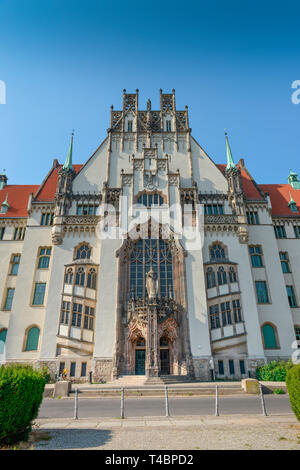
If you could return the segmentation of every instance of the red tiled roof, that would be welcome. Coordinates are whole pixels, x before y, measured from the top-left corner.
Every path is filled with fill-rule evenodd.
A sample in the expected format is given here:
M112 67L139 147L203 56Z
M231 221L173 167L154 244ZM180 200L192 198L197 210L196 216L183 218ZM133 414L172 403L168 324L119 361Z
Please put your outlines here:
M27 207L30 193L35 193L39 187L38 185L6 185L0 192L0 206L4 201L8 195L7 201L10 207L7 212L2 214L0 212L0 217L27 217Z
M255 184L247 172L247 171L242 168L238 165L241 170L242 185L247 199L254 200L263 200L263 198L260 193ZM223 174L225 173L226 165L227 164L217 164L216 166L221 170Z
M292 198L296 203L298 210L300 210L300 190L293 189L291 185L287 184L260 184L259 186L261 190L265 193L269 193L271 201L272 207L272 215L277 215L286 216L284 215L293 216L299 216L299 213L295 213L287 206L290 201L290 193Z
M38 191L35 197L35 201L39 202L46 201L53 201L57 186L58 172L62 165L60 165L55 168L54 167L48 176L38 188ZM76 173L76 175L83 166L81 163L81 165L77 164L78 165L73 165L73 167Z

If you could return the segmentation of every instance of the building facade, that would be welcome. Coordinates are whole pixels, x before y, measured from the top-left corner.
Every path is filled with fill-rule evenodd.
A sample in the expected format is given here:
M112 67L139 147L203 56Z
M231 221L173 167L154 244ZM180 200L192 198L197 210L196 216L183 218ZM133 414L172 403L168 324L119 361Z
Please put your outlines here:
M168 375L210 380L213 369L216 377L237 379L253 374L258 365L274 359L290 359L300 338L300 181L296 173L290 171L287 184L256 184L242 160L235 165L226 135L227 163L216 165L191 135L187 106L184 110L176 110L175 93L160 93L160 110L152 110L149 99L145 110L139 110L138 91L129 94L123 90L123 109L115 111L112 105L108 135L84 165L73 165L73 135L64 165L55 160L42 185L30 186L8 185L5 173L0 174L0 359L2 363L17 362L47 365L53 373L59 375L65 367L71 380L88 381L90 371L95 382L112 381L123 375L145 375L148 381Z

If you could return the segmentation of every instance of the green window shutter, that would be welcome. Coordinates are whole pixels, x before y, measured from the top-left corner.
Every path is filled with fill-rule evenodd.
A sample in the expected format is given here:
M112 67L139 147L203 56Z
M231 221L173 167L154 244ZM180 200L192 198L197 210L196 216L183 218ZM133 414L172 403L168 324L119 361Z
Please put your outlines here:
M6 340L7 333L7 329L0 331L0 354L3 354Z
M39 328L35 327L32 327L28 332L26 346L26 351L28 351L37 350L38 348L39 336L40 332Z
M263 333L265 346L266 349L272 349L277 348L277 343L274 328L270 325L264 325L262 331L263 329Z

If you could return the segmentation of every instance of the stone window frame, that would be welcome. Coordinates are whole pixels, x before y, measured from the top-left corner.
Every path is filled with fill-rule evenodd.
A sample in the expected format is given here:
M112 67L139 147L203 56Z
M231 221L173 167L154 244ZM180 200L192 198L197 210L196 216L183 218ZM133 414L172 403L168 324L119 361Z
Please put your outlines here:
M8 276L17 276L18 274L19 267L20 265L21 253L13 253L10 258L9 271ZM17 265L18 266L17 273L12 273L13 267L15 265ZM14 258L17 257L18 257L18 262L14 262Z
M292 273L290 265L290 261L289 256L287 251L280 251L279 254L280 261L282 269L283 274L290 273ZM283 269L283 265L287 266L287 269L289 270L285 271ZM285 258L282 258L282 256L285 256Z
M6 332L5 338L4 342L0 342L0 354L1 356L4 352L7 336L8 329L7 327L4 327L0 328L0 334L4 332ZM3 351L1 351L2 346L3 344Z
M218 240L216 240L210 244L208 248L208 253L210 262L222 264L222 262L227 261L228 261L228 247L222 242ZM224 257L218 258L213 259L211 255L212 248L216 246L220 246L221 250L225 251L224 252Z
M36 270L48 270L50 266L51 257L52 255L52 246L41 246L38 248L37 261L36 266ZM46 267L42 267L40 266L41 258L48 258L48 266ZM45 253L42 253L42 250L45 250ZM50 254L46 252L50 250Z
M268 283L266 279L256 279L254 282L255 288L256 300L258 305L269 305L272 303L271 300L269 288ZM260 302L258 298L257 286L257 283L264 283L266 287L267 301L265 302Z
M290 285L286 285L286 288L288 299L289 304L290 308L296 308L298 307L298 303L296 294L295 290L294 285L290 284L292 285L288 284ZM292 300L290 303L290 296L288 292L288 288L291 288L292 296ZM295 305L290 305L293 303Z
M260 326L263 348L267 350L275 350L280 349L280 345L278 331L277 327L274 323L270 322L266 321L268 322L265 322ZM271 347L273 348L268 347L268 349L265 344L265 340L263 332L263 327L265 326L268 325L272 327L274 331L276 344L276 347Z
M5 292L4 290L5 295L3 296L2 311L6 311L8 312L12 310L13 305L13 301L15 293L15 287L6 287ZM12 296L10 308L6 308L8 297L8 295L9 291L13 291L13 295Z
M300 324L294 324L294 329L295 333L296 341L298 341L298 348L300 348Z
M54 215L54 210L50 208L46 208L48 209L42 209L41 211L40 226L51 226L53 225Z
M263 251L262 245L258 244L252 244L248 246L248 250L251 263L251 268L257 269L255 268L261 268L265 267ZM261 260L261 266L254 266L252 260L255 257L259 257ZM251 253L250 250L251 248L255 249L259 249L260 251L258 254L257 252Z
M21 226L23 225L18 226L18 225L14 227L13 240L16 241L23 241L25 236L26 228L26 226Z
M248 208L246 211L247 223L249 225L260 225L259 215L258 214L258 210L252 210Z
M241 299L239 295L231 297L226 296L224 299L216 298L209 303L208 307L208 311L209 329L212 330L225 327L229 325L235 325L240 323L244 323L244 318L242 310ZM223 313L221 305L230 302L230 310L231 323L227 323L228 315L228 309L225 309L226 317L226 324L223 324L223 318L222 313ZM239 307L241 321L235 322L236 317L235 312L236 308L233 303L237 301L239 302ZM211 327L211 317L217 316L218 320L219 326ZM211 311L213 309L216 311Z
M212 262L207 264L205 271L206 285L206 289L219 288L219 286L228 285L231 290L231 284L239 283L239 280L237 264L228 262L226 263L216 263ZM215 282L214 286L209 287L208 279L208 275L214 273ZM220 270L226 275L226 283L219 284ZM234 271L236 280L231 281L232 275L230 274ZM218 294L219 296L224 294Z
M135 204L139 204L143 205L143 207L149 209L152 207L156 208L161 207L166 204L167 204L167 196L160 190L142 190L141 192L140 190L134 198ZM147 197L155 195L158 195L158 197L161 197L163 201L162 204L160 204L149 206L150 205L145 206L144 207L143 203L139 203L138 200L139 198L145 196L143 195L147 195Z
M29 352L38 351L40 350L41 336L41 328L39 325L35 324L30 324L25 330L24 338L23 341L22 352ZM29 332L32 328L37 328L39 331L39 335L38 344L36 349L26 349L27 345L28 336Z
M83 241L74 247L73 255L73 259L74 261L85 260L91 260L93 252L93 247L88 242L84 241ZM78 258L77 256L78 252L83 246L87 246L88 248L89 256L84 258Z

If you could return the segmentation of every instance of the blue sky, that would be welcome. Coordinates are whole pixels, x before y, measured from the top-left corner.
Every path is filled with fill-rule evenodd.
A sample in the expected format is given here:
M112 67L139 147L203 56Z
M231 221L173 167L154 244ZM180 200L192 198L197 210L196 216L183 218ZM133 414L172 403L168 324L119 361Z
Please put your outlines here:
M241 1L162 1L40 0L0 0L0 79L6 83L7 103L0 106L0 171L5 168L11 184L39 184L48 172L54 157L63 161L67 152L71 131L75 128L74 147L74 163L84 163L103 139L109 126L110 105L121 109L123 87L129 92L140 89L140 108L144 108L149 97L153 108L158 108L160 87L166 92L176 88L177 109L189 105L191 133L216 163L226 162L224 128L228 132L234 159L244 158L248 168L259 183L285 182L290 168L300 172L300 141L299 136L300 106L292 103L292 82L300 78L300 53L299 2Z

